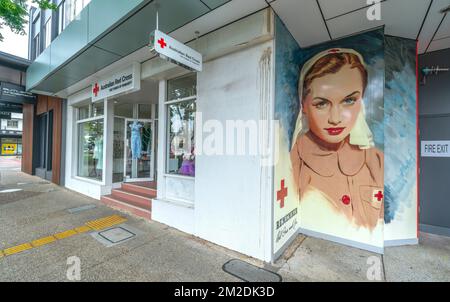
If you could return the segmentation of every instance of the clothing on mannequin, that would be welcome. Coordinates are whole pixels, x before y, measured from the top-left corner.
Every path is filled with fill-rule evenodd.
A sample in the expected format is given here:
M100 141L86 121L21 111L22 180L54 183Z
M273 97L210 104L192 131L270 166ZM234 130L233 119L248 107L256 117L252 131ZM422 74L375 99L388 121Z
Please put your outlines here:
M131 143L132 159L139 159L141 158L142 146L141 132L142 124L137 121L135 121L130 125L131 131Z

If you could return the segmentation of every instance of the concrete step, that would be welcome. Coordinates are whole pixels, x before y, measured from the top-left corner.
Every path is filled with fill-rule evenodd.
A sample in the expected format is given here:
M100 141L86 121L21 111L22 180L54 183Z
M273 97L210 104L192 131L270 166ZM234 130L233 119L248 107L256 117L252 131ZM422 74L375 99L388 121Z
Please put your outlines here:
M146 196L152 198L156 198L157 194L157 190L154 188L149 187L151 186L144 186L131 183L122 183L122 190L139 195Z
M148 196L144 196L140 194L138 194L120 189L115 189L111 191L111 196L120 200L122 200L137 207L139 207L147 210L151 210L151 206L152 198Z
M133 215L144 218L150 220L151 220L151 210L149 209L142 208L129 203L125 200L119 197L115 197L111 195L106 195L108 196L102 196L100 201L106 205L119 210L122 210Z

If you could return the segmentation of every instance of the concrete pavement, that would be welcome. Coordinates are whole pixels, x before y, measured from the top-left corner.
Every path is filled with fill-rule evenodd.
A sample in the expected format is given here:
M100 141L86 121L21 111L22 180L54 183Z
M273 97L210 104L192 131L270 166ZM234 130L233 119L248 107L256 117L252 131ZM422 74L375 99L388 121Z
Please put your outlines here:
M92 199L57 186L36 177L29 176L13 169L2 169L0 173L0 190L8 193L0 193L0 250L4 250L43 238L82 226L91 221L118 214L127 220L120 225L136 231L137 235L133 239L108 247L93 238L89 232L74 235L15 254L0 257L0 281L68 281L67 274L71 267L70 257L76 256L80 261L81 281L240 281L222 270L222 265L228 261L237 258L279 273L285 281L368 281L367 273L374 260L380 271L372 275L383 281L450 281L450 239L431 235L424 235L419 246L388 248L383 256L313 238L300 236L286 257L270 265L199 239L158 223L145 221L109 208ZM71 213L67 210L89 205L86 209Z

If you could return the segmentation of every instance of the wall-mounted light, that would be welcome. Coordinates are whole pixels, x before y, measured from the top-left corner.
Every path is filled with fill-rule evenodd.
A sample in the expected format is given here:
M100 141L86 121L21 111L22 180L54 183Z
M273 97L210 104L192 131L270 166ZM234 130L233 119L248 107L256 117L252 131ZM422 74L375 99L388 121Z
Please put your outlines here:
M426 80L429 75L437 75L441 72L446 72L450 71L450 68L441 68L438 66L433 66L431 67L425 67L421 69L422 76L423 76L421 84L424 85L426 84Z

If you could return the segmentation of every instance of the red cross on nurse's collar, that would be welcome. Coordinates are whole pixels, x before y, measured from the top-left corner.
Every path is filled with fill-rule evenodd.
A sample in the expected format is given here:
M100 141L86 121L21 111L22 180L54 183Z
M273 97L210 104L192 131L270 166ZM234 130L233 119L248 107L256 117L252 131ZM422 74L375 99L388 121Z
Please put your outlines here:
M161 45L160 46L163 50L167 45L167 44L164 40L164 38L161 38L156 42Z

